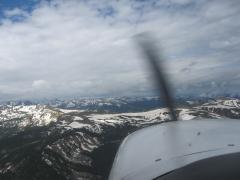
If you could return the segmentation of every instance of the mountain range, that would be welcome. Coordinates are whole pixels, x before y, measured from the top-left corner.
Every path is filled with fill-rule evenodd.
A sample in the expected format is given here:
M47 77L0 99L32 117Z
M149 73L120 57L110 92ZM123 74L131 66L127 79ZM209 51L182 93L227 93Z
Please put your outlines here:
M33 102L13 102L3 103L0 108L0 178L8 180L23 179L27 180L54 179L62 180L83 179L107 179L115 154L120 143L128 134L141 128L160 123L165 123L170 119L168 109L161 103L159 98L155 97L137 98L129 98L125 97L123 98L58 100L37 103ZM200 99L194 100L190 99L177 101L175 111L179 120L198 120L202 118L218 119L221 118L229 118L240 119L240 100L232 98L220 98L218 99Z

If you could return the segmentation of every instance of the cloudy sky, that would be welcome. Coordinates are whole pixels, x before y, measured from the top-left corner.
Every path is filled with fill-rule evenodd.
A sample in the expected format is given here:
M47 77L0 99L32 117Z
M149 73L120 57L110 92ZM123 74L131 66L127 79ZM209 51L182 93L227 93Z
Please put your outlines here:
M67 97L102 96L149 95L154 89L151 76L147 69L133 39L136 34L143 32L150 32L153 37L165 60L165 69L168 73L177 95L194 95L201 96L221 94L240 94L240 4L240 0L110 0L5 0L0 0L0 100L21 99Z

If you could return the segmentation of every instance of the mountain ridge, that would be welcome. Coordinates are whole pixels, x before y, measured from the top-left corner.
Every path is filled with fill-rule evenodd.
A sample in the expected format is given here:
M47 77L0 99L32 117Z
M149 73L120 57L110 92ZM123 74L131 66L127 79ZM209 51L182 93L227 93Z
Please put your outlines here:
M162 123L169 120L169 114L167 108L158 108L141 112L109 113L99 113L99 111L93 111L74 109L65 109L53 107L46 105L2 105L0 111L0 129L1 133L0 142L1 151L0 152L0 178L3 179L63 179L106 179L112 162L117 149L123 138L132 132L151 125ZM226 98L228 99L221 99L202 101L187 101L176 108L175 112L180 120L189 120L205 118L231 118L240 119L240 99ZM17 121L12 124L12 117Z

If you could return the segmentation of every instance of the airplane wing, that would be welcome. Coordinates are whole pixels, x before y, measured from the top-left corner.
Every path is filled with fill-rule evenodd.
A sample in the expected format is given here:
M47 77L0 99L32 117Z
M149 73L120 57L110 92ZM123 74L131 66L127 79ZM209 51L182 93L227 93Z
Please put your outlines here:
M231 167L225 167L226 158L219 162L215 160L210 168L208 161L205 170L207 170L212 167L222 165L225 171L229 168L233 170L240 167L240 143L239 139L240 135L240 121L232 119L203 119L199 120L177 121L168 122L142 129L135 132L126 137L122 143L115 158L109 178L109 180L137 180L160 179L177 171L184 167L186 167L190 164L215 157L218 157L222 155L230 155L237 152L239 157L231 158L236 160L238 164ZM195 176L204 169L195 169ZM220 170L219 176L221 180L220 174L225 172ZM175 179L180 179L177 174ZM233 171L234 175L239 171ZM213 170L212 175L215 175ZM191 172L193 168L190 167ZM238 172L238 177L240 176ZM187 179L186 177L182 179Z

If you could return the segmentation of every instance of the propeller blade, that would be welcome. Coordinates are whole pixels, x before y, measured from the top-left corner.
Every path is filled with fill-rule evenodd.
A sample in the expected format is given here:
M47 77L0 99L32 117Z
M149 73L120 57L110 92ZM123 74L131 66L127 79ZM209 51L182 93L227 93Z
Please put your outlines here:
M166 74L164 73L162 64L163 60L159 57L158 53L158 49L154 45L153 37L152 39L148 34L143 33L145 34L140 34L136 36L136 39L137 43L140 47L140 49L145 58L146 58L150 68L153 74L153 76L155 80L160 93L160 95L166 104L169 110L171 118L172 121L176 121L177 119L174 108L174 102L172 94L170 88L169 84L167 82Z

